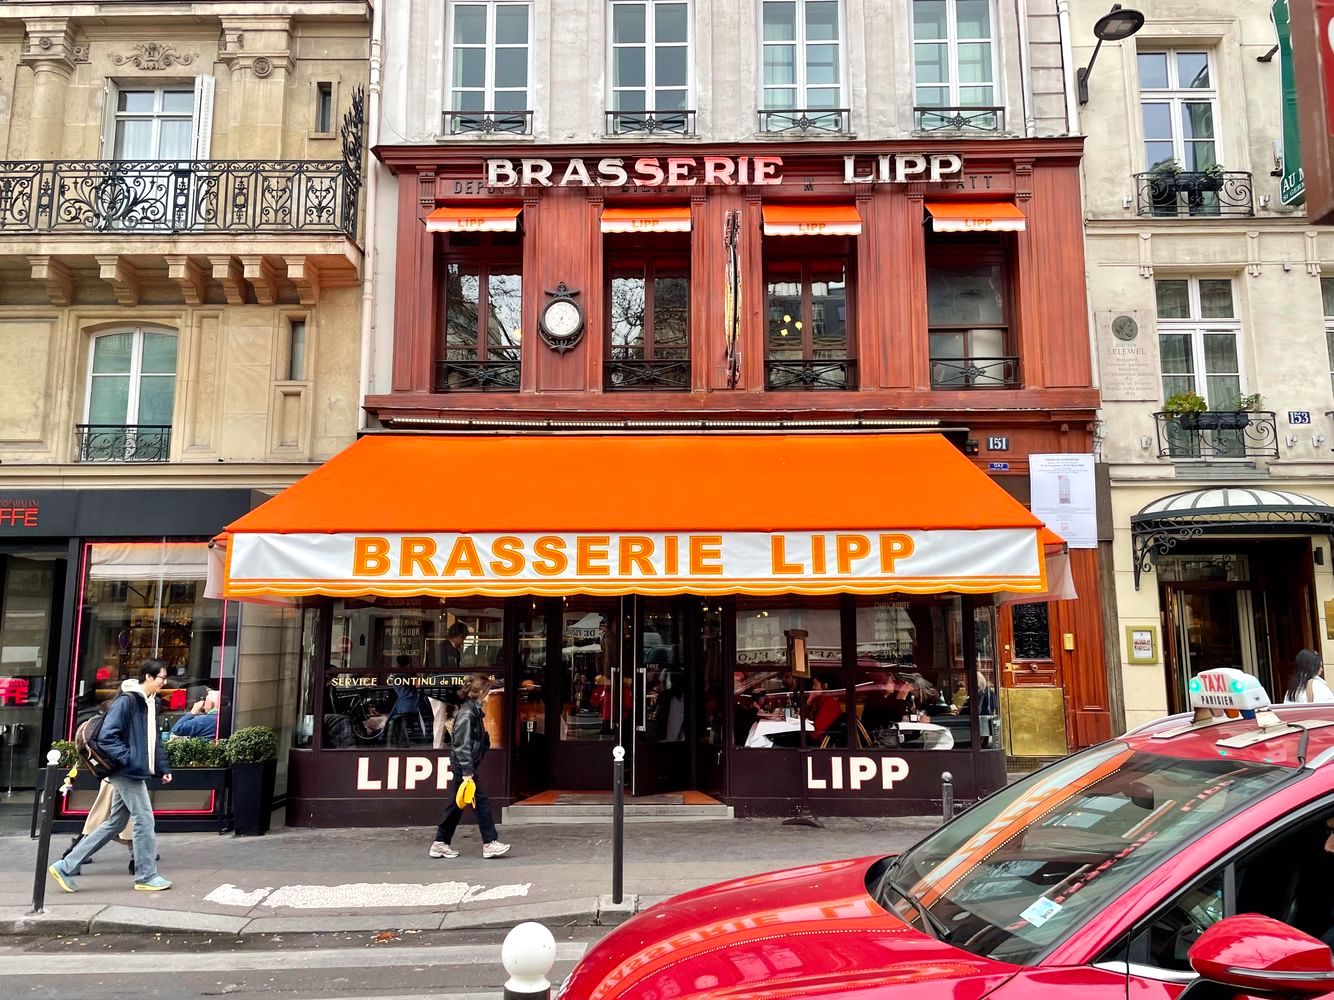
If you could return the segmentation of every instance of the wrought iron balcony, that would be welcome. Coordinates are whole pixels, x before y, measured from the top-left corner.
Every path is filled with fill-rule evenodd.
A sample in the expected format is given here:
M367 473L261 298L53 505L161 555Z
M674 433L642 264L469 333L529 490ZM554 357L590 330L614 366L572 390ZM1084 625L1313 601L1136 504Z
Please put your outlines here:
M1003 389L1020 387L1019 358L1011 356L1005 357L931 358L931 385L933 389Z
M435 392L465 391L518 391L520 386L520 364L518 360L500 359L492 359L484 361L457 361L453 360L437 361L435 367Z
M857 388L857 371L855 358L815 360L765 360L766 388L770 390L840 390Z
M77 441L77 461L84 463L101 462L166 462L170 458L171 425L128 425L80 424L75 426Z
M1174 172L1158 170L1136 174L1136 214L1141 217L1188 218L1229 217L1252 217L1254 213L1252 173L1243 171L1188 171Z
M476 133L485 134L501 134L528 135L532 133L533 111L459 111L445 110L443 114L443 132L448 135L455 135Z
M847 133L851 132L850 119L850 109L761 109L758 113L760 131L766 133Z
M606 132L611 135L640 134L650 135L669 134L693 136L696 130L696 113L693 109L673 111L606 111Z
M914 107L914 129L919 132L990 132L995 133L1004 131L1004 109L1000 107Z
M605 363L605 388L609 391L658 390L686 390L690 389L691 367L689 359L627 359L623 360L613 359Z
M1279 458L1276 413L1269 411L1206 411L1198 413L1155 413L1159 457L1181 460L1214 459Z

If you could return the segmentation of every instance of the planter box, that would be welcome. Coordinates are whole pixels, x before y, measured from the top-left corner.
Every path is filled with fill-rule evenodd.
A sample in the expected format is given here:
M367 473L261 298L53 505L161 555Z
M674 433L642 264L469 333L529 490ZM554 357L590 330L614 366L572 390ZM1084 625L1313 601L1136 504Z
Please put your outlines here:
M174 770L172 784L164 786L157 778L148 782L148 787L154 798L156 828L160 832L221 832L227 821L226 795L229 773L227 768L180 768ZM53 825L55 833L77 833L81 831L85 820L82 810L66 812L64 806L66 800L59 799ZM174 809L163 801L171 798L177 793L200 793L198 797L203 801L203 793L211 793L204 808ZM101 782L85 771L80 771L74 782L74 792L90 804ZM32 834L36 836L38 795L33 794ZM38 772L38 788L44 780L44 768ZM62 779L67 769L61 768Z
M234 831L237 836L256 836L265 834L269 830L275 790L277 761L272 760L260 763L232 764L231 769L232 793L232 816Z
M1245 411L1207 411L1196 413L1184 413L1172 415L1171 419L1183 430L1193 431L1202 430L1212 431L1221 430L1238 430L1246 428L1250 423L1250 414Z

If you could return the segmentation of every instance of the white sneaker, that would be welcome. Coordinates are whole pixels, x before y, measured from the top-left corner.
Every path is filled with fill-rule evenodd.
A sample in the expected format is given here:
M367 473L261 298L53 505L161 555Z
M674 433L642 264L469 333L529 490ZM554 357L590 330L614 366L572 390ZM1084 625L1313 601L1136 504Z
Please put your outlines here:
M510 851L510 846L497 840L483 846L482 855L484 859L492 859L501 857Z
M438 841L431 843L428 856L431 858L442 859L451 859L459 857L459 852L455 850L448 844Z

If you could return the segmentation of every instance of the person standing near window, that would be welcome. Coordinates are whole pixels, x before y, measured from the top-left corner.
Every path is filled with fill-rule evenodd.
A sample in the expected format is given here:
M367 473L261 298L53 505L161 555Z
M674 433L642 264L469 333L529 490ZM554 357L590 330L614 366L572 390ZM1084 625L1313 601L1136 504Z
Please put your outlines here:
M114 792L110 817L62 859L49 866L48 871L66 893L78 891L75 881L83 862L120 833L132 817L134 824L133 847L136 890L159 891L171 888L172 883L159 874L156 867L157 852L154 816L147 786L150 776L159 775L164 786L172 781L169 765L160 746L156 716L157 696L169 675L166 663L151 658L142 663L137 677L123 681L120 695L110 707L97 738L97 748L115 763L115 770L108 779Z
M1318 653L1308 649L1303 649L1297 654L1295 669L1284 701L1291 703L1334 703L1334 692L1323 677L1323 663Z
M450 758L452 778L445 810L428 853L431 858L451 859L460 856L451 844L466 805L461 794L466 782L472 781L474 797L472 801L483 843L483 859L499 858L509 852L511 846L499 841L487 796L476 779L490 742L485 726L484 705L491 692L492 680L480 674L472 679L465 691L465 700L454 717L452 733Z

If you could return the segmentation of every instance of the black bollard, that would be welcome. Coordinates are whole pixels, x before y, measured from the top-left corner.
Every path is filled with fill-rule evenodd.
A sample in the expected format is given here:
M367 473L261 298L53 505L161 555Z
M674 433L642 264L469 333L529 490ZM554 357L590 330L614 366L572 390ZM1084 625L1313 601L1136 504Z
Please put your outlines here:
M945 770L942 774L942 820L946 823L953 819L954 809L954 790L952 773Z
M48 752L41 796L38 829L38 845L34 876L32 914L44 913L44 901L48 875L47 868L57 792L61 782L60 751L52 749Z
M613 842L612 871L612 898L614 903L619 905L623 898L624 830L624 769L625 749L618 745L613 750Z

